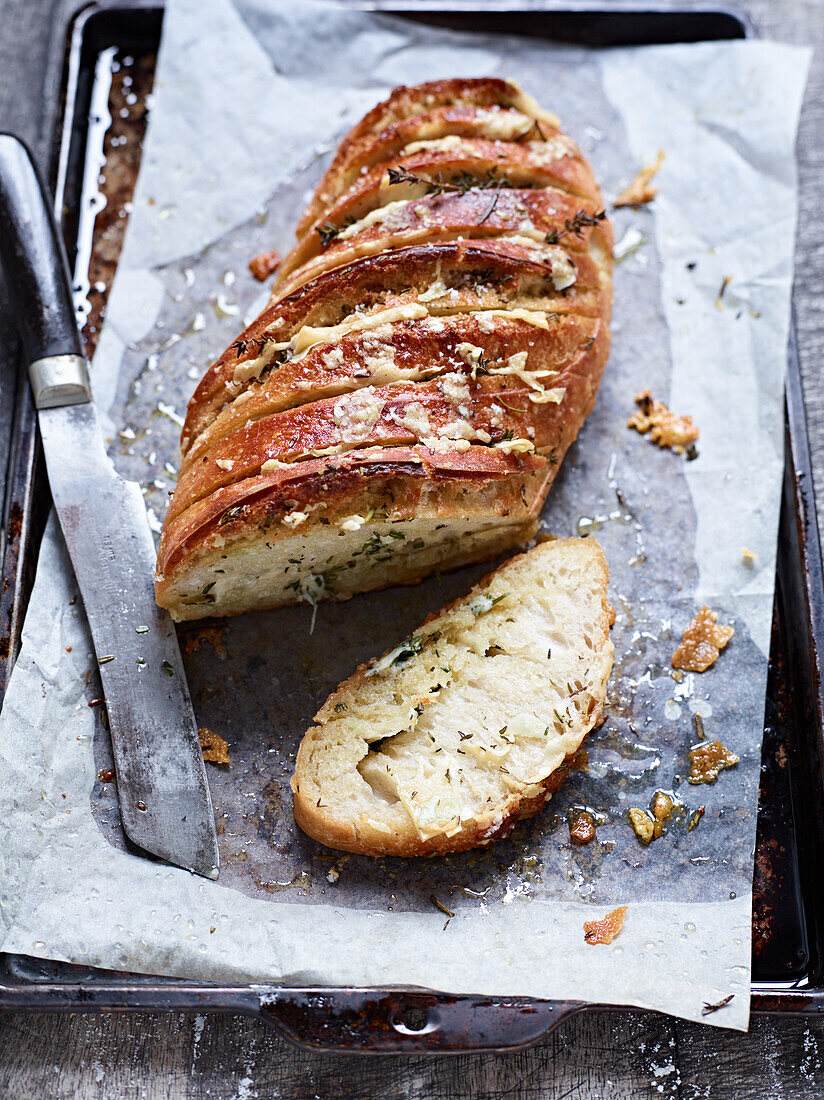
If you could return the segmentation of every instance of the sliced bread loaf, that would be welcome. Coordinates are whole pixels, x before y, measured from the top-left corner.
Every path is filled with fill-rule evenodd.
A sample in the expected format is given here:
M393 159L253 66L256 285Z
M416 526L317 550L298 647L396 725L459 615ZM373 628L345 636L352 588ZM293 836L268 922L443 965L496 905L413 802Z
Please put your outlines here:
M300 745L293 782L295 819L306 834L331 847L361 854L406 856L440 854L486 845L508 833L516 822L537 812L564 780L571 760L601 715L614 650L609 638L608 567L599 544L589 539L549 540L504 564L460 599L433 616L400 645L354 673L327 700Z

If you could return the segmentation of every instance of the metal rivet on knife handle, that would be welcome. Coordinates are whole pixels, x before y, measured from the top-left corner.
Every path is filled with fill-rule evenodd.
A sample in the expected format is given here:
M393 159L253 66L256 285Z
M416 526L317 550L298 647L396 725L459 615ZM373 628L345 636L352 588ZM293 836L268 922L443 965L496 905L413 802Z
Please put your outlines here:
M82 356L71 354L49 356L37 360L29 365L29 376L33 391L35 404L38 409L52 408L85 403L91 401L91 395L87 364Z

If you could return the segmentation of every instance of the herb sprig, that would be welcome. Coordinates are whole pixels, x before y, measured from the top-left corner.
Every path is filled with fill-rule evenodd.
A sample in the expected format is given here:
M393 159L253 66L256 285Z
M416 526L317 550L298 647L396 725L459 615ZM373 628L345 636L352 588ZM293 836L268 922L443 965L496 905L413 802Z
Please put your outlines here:
M474 189L485 189L498 188L509 185L505 176L498 176L495 169L490 169L484 176L479 177L463 171L448 181L438 174L429 179L411 172L402 165L397 168L391 168L387 170L390 185L407 184L422 184L426 186L429 194L440 194L448 192L465 193Z
M556 244L566 236L573 235L579 238L583 236L583 228L588 227L593 227L606 218L606 210L591 215L581 208L573 217L564 219L564 230L555 229L546 234L545 241L549 244Z

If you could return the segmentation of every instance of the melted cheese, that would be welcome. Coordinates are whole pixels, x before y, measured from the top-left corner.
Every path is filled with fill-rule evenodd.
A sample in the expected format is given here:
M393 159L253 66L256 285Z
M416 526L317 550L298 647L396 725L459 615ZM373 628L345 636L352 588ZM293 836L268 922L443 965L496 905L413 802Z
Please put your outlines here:
M373 387L368 387L343 396L335 403L333 410L333 421L348 442L361 442L367 439L380 418L386 402L375 394Z
M465 140L455 135L448 135L440 138L416 141L409 144L401 150L400 156L410 156L423 151L437 152L463 149L466 145Z
M531 372L526 370L527 352L523 351L508 357L506 366L488 368L490 374L510 375L518 377L528 385L532 391L529 395L529 399L535 403L550 403L559 404L563 401L566 392L565 388L560 387L549 389L545 387L537 380L539 376L556 375L558 371L552 370L540 370Z
M364 315L358 314L352 315L336 326L322 327L303 326L290 340L289 345L295 356L302 355L313 346L323 343L335 343L348 334L372 329L384 324L418 319L428 316L428 311L416 302L400 306L392 307L373 314Z
M518 438L508 440L503 440L494 444L495 447L507 453L534 453L535 449L534 443L528 439Z
M534 121L525 114L519 111L496 108L478 109L476 117L478 121L477 131L480 136L488 140L512 141L524 136L534 127Z
M510 310L499 309L479 311L473 315L482 331L491 333L495 330L494 319L499 317L516 320L521 320L536 327L548 330L549 326L547 314L543 312L528 310L521 308L517 308Z
M372 226L377 224L389 230L399 229L407 225L410 220L408 216L411 201L405 199L390 202L383 206L379 207L340 231L336 236L336 240L341 241L347 240L359 234Z
M542 164L552 163L567 156L575 155L577 150L573 141L565 135L554 135L545 141L530 141L528 145L532 159Z

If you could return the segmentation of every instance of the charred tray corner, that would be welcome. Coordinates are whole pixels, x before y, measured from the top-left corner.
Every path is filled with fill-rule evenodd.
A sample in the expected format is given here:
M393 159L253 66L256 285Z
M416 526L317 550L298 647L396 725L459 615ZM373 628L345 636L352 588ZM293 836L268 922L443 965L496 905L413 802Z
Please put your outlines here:
M786 388L786 450L764 736L754 883L752 1011L814 1013L824 1011L824 915L817 897L824 872L824 702L821 679L824 638L824 585L798 358L791 339ZM534 1043L570 1014L603 1005L446 995L420 990L356 989L294 989L264 985L223 986L97 970L20 956L0 955L0 1008L53 1011L108 1010L230 1011L254 1014L275 1025L287 1038L312 1048L366 1052L506 1050ZM118 257L137 173L163 13L154 0L94 4L79 11L70 30L63 85L63 123L55 141L52 182L84 306L82 319L89 353L93 350ZM629 9L604 3L541 11L458 11L440 3L377 4L380 11L453 29L523 34L594 47L741 38L756 34L746 17L728 8L677 9L671 5ZM0 665L3 686L16 656L49 500L27 385L17 386L3 518ZM96 154L106 154L106 202L99 212L89 200L89 165ZM98 118L101 65L109 66L104 91L110 122Z

